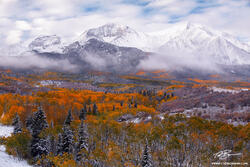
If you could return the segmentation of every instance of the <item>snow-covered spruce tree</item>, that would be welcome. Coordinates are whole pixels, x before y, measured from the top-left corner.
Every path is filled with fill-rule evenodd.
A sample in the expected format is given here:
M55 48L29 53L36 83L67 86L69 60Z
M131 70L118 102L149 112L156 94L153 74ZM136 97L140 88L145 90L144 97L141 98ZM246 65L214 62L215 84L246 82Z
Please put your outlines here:
M41 132L43 129L48 127L48 123L47 123L45 114L43 110L39 107L38 111L34 113L34 117L33 117L31 126L32 136L38 136Z
M146 143L143 154L141 165L143 167L153 167L153 164L152 159L148 145L148 143Z
M79 119L81 120L85 120L86 118L86 116L87 110L85 105L84 107L80 112Z
M65 152L69 153L73 151L72 148L73 150L73 133L71 129L70 130L70 126L66 125L65 124L63 128L62 139L62 152L65 153Z
M55 154L55 143L54 136L50 135L48 135L46 139L47 140L47 144L46 148L47 148L49 153L51 153Z
M93 115L97 115L98 113L98 111L96 103L94 103L93 106Z
M73 119L71 109L70 111L69 109L68 114L65 120L64 124L66 125L70 125Z
M47 154L48 153L48 149L46 148L47 144L47 141L44 139L40 139L39 135L43 129L48 127L48 123L47 123L45 114L41 108L39 108L37 112L34 113L34 117L33 117L31 126L30 126L32 138L30 149L32 158L33 157L37 157L36 158L43 154Z
M14 130L13 133L15 134L23 132L22 131L22 127L19 115L16 113L16 115L14 119L13 120L12 125L14 126Z
M58 135L58 139L56 149L56 155L62 155L63 151L62 150L63 146L63 142L62 135L60 132Z
M48 141L45 139L41 139L38 137L34 137L33 135L31 143L31 153L32 157L38 158L39 157L44 154L45 154L45 155L49 153L48 145Z
M79 161L80 161L82 157L82 152L80 152L84 149L86 151L88 151L88 140L89 138L87 130L86 123L85 125L82 119L81 124L78 131L78 142L76 146L76 160Z

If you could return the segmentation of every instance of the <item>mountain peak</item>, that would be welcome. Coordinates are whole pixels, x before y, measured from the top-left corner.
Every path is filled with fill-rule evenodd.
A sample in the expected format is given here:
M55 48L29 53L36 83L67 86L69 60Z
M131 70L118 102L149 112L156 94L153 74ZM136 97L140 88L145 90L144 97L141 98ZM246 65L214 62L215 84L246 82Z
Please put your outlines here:
M136 32L127 26L117 24L113 23L109 23L99 27L90 29L83 33L85 34L81 35L84 36L88 39L92 38L96 38L101 39L109 37L109 38L116 37L126 36L124 35L131 33L136 33Z
M60 52L62 51L62 47L61 38L59 36L55 35L47 35L45 36L40 36L34 39L29 45L29 49L33 51L40 52Z
M133 47L137 47L141 49L145 48L145 46L149 46L147 44L147 35L141 32L138 32L128 26L113 23L109 23L99 27L90 29L86 31L81 35L79 40L80 44L84 44L85 43L90 39L94 38L98 40L110 43L116 45L120 46Z

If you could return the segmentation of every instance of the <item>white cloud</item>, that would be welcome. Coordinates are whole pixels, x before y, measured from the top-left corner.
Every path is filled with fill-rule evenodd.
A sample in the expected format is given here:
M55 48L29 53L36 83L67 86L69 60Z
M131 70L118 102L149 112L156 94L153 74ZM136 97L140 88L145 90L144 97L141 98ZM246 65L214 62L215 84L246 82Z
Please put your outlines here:
M31 27L29 23L25 21L19 20L17 21L16 22L16 28L22 30L31 30Z
M186 1L180 0L155 0L148 4L148 7L156 8L159 9L160 12L166 12L167 14L174 15L184 15L188 13L197 5L195 1L193 0L184 0Z
M6 42L8 45L12 45L20 42L21 41L22 31L16 30L12 30L7 33Z
M128 25L138 30L148 32L161 30L167 28L173 16L182 16L176 20L185 22L188 21L200 23L222 31L225 31L244 38L250 38L250 24L248 16L250 16L250 7L246 4L250 2L246 0L240 0L236 1L232 0L226 0L208 1L220 6L201 9L203 12L190 14L193 9L199 5L203 7L206 6L206 3L200 4L195 0L137 0L137 2L148 2L146 6L141 6L136 3L125 3L121 0L43 0L39 1L27 0L0 0L0 37L5 40L0 41L0 45L4 41L8 44L18 43L23 40L29 40L41 35L51 35L56 34L67 40L71 40L74 39L84 31L89 28L91 28L112 22ZM148 12L147 9L153 10Z

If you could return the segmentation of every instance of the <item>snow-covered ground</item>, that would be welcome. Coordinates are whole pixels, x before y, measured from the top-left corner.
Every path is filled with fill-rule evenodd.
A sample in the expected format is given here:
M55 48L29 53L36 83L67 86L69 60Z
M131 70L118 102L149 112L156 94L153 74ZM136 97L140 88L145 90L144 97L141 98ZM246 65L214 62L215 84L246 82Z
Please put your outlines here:
M236 93L240 93L242 91L248 91L248 89L242 89L236 90L223 88L213 87L211 87L210 90L212 90L214 92L220 92L221 93L222 92L235 94Z
M31 167L27 162L23 160L19 160L19 159L9 155L5 152L5 146L1 145L0 146L0 167ZM13 131L13 127L1 125L0 123L0 137L6 137L10 136Z

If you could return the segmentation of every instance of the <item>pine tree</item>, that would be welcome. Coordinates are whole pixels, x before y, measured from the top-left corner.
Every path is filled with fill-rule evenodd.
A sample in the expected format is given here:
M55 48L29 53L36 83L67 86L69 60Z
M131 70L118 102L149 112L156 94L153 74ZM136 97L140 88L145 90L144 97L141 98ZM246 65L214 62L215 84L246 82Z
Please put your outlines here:
M137 102L137 101L135 101L134 106L136 109L138 105Z
M97 115L98 113L98 111L96 103L94 103L93 106L93 115Z
M70 125L73 119L71 109L70 111L69 109L68 114L65 120L64 124L69 125Z
M22 131L22 127L19 115L16 113L16 115L14 119L13 120L12 125L14 126L14 130L13 133L15 134L23 132Z
M148 143L146 143L146 145L144 149L142 160L141 165L143 167L153 167L153 164L151 155L149 151Z
M43 154L47 154L48 153L48 149L46 148L47 144L46 145L47 141L44 139L40 139L39 135L43 129L48 127L48 123L47 123L45 114L41 108L39 108L37 112L34 113L34 117L33 117L30 125L29 125L31 130L32 138L30 149L31 149L31 154L33 157L37 157Z
M87 109L86 111L85 108L86 110L86 106L84 106L84 107L80 112L79 119L81 120L85 120L86 118Z
M33 117L31 126L32 136L38 136L41 132L43 129L48 127L48 122L47 124L46 117L44 112L40 107L37 112L34 113L34 117Z
M48 145L48 141L45 139L41 139L38 137L33 137L31 141L31 155L34 157L39 157L44 154L47 155L49 152L48 147L47 149Z
M58 135L58 139L56 149L56 155L62 155L63 151L62 152L63 146L63 142L62 135L60 132Z
M88 111L89 114L91 114L91 110L92 112L91 107L92 106L89 106Z
M55 151L55 145L54 136L48 135L46 139L47 140L47 144L46 148L47 148L49 153L53 153L54 155Z
M88 142L89 136L88 138L87 128L82 119L81 124L78 131L78 142L76 148L77 153L76 156L76 160L79 161L81 160L82 156L81 152L84 148L85 151L88 151Z
M73 133L69 126L68 125L64 125L63 129L62 138L62 150L63 154L65 152L69 153L73 151L72 149L73 145Z
M82 121L81 120L81 124L79 128L78 141L78 145L81 151L82 148L83 149L88 150L88 138L89 140L86 124L85 125L83 121Z
M121 101L120 104L121 108L123 105L123 101Z

